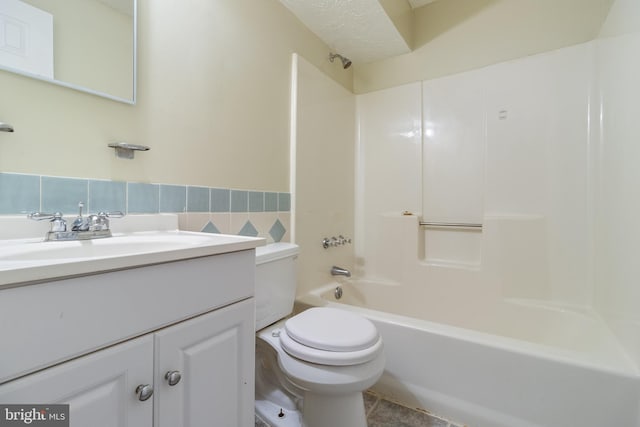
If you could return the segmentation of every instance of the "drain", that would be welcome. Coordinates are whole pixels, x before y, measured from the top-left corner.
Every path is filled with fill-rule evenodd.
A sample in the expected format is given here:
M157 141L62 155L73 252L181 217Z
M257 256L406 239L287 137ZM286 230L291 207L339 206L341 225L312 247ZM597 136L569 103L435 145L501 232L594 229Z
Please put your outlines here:
M335 300L336 299L341 299L341 298L343 295L343 291L341 287L339 286L337 286L334 291Z
M280 408L280 412L278 414L278 418L284 418L286 414L284 412L282 408Z

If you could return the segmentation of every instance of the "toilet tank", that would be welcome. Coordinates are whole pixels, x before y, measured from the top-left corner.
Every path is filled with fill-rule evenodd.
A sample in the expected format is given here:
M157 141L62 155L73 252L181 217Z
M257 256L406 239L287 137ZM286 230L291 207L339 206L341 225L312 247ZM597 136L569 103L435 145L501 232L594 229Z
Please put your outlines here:
M287 316L292 313L296 290L296 266L299 249L297 245L289 243L275 243L256 248L256 267L255 290L256 314L256 331Z

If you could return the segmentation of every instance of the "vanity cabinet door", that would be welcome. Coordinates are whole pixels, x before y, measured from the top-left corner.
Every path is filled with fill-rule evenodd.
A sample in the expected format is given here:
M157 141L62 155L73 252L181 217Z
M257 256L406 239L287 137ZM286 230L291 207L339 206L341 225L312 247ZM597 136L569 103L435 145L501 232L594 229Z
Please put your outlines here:
M231 427L251 427L255 426L254 409L254 356L255 352L254 323L254 299L251 298L192 319L155 333L155 359L156 369L155 378L156 392L154 396L154 427ZM174 386L169 384L167 373L173 373ZM176 371L181 379L176 383Z
M0 403L39 404L70 404L70 427L77 427L139 427L152 426L152 399L140 401L135 391L138 385L153 384L153 340L151 336L145 336L78 358L0 385Z

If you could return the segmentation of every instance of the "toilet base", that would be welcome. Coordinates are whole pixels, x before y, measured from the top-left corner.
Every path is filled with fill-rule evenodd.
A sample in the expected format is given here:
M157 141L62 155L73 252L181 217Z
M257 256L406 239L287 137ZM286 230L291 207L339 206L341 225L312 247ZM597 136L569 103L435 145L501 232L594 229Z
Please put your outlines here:
M302 415L299 411L287 409L281 407L268 400L256 399L255 404L255 410L257 415L271 427L303 427L305 426L302 421Z
M363 396L361 392L352 393L344 395L330 395L316 394L307 392L304 397L303 406L303 418L305 427L367 427Z
M366 417L362 393L354 393L347 395L336 396L318 395L307 393L304 400L305 408L302 415L298 410L285 409L268 400L257 399L255 403L256 414L272 427L367 427Z
M382 352L378 353L374 359L357 365L339 366L319 365L297 359L288 354L282 349L279 338L284 321L257 332L256 343L256 413L266 422L275 427L367 427L363 395L362 391L372 386L380 377L384 369L385 358ZM278 417L282 408L283 417Z

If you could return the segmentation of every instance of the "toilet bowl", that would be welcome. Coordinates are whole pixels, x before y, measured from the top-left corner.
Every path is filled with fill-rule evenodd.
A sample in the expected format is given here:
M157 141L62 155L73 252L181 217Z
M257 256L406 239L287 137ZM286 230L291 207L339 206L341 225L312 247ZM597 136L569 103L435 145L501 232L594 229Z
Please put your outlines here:
M362 391L372 386L382 375L385 363L382 340L373 323L357 314L330 307L314 307L287 319L278 321L258 330L256 348L256 413L273 427L366 427L366 423ZM261 277L261 270L270 270L270 274L293 267L295 263L284 262L279 268L260 269L261 252L269 252L269 263L274 262L273 249L268 247L257 253L256 292L261 285L278 283L273 277ZM293 305L293 301L280 318L290 315ZM288 255L280 260L296 257L288 246ZM263 312L273 317L274 312L263 308ZM280 282L280 286L291 288L290 284ZM282 277L296 277L284 273ZM261 323L257 318L257 327Z

